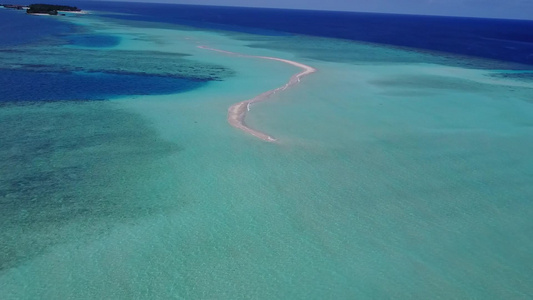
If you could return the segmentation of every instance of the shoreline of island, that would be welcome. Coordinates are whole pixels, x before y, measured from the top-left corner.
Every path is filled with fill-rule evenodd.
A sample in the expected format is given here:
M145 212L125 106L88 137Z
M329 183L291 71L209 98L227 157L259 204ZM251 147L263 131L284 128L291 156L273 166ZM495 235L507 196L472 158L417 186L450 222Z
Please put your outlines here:
M67 13L82 14L86 14L87 12L80 9L76 7L63 5L41 4L20 5L18 4L0 4L0 8L1 7L8 9L19 10L24 10L27 14L32 15L64 15Z
M277 141L275 138L267 134L249 127L245 123L246 114L250 109L250 105L257 102L264 101L277 92L286 90L287 88L300 82L301 78L317 71L316 69L310 66L290 60L273 57L261 56L246 55L203 46L198 46L198 48L214 51L230 55L234 55L244 57L264 59L279 61L285 63L295 66L303 70L303 71L293 75L285 85L265 92L250 99L236 103L229 107L227 121L234 127L244 131L256 137L268 142L273 142Z

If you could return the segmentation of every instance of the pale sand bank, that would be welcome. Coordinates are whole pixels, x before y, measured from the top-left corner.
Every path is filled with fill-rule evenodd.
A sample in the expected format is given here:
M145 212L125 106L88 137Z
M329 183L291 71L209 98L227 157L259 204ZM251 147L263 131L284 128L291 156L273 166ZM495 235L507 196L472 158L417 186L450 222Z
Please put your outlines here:
M59 10L58 13L62 13L77 14L89 14L90 12L85 10L75 11L63 11Z
M265 92L253 98L233 104L228 110L228 122L234 127L244 131L265 141L272 142L276 141L276 139L269 135L260 131L250 128L245 123L246 112L250 110L250 105L253 103L266 100L269 97L279 91L283 91L291 86L300 82L301 78L312 73L317 72L315 68L294 61L272 57L246 55L202 46L198 46L199 48L243 57L256 58L280 61L300 68L302 69L302 71L292 76L284 86Z

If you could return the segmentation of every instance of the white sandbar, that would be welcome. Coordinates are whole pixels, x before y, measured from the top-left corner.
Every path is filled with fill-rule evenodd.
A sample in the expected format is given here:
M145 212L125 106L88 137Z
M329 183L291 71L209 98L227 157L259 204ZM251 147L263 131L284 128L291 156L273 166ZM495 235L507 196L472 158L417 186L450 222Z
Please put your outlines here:
M197 46L200 48L236 56L274 60L282 62L301 68L302 71L292 76L286 84L277 88L263 93L251 99L239 102L229 107L228 112L228 122L234 127L244 131L265 141L270 142L276 141L276 139L267 134L251 128L246 125L245 122L246 113L250 110L250 105L253 103L265 100L273 94L279 91L283 91L291 86L300 82L301 78L312 73L317 72L315 68L294 61L272 57L260 56L254 56L241 54L202 46Z

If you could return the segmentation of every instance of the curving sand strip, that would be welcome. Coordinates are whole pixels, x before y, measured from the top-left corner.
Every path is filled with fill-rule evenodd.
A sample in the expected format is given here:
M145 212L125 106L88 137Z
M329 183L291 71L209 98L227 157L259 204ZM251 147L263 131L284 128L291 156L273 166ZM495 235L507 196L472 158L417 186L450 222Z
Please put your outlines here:
M251 99L239 102L231 106L228 110L228 122L234 127L244 131L265 141L270 142L274 142L277 140L269 135L251 128L246 125L244 121L246 114L250 109L251 104L257 102L266 100L269 97L279 91L283 91L291 86L300 82L301 78L312 73L317 72L315 68L293 61L273 57L257 56L246 55L207 47L205 46L198 46L198 48L214 51L237 56L273 60L282 62L301 68L302 72L293 75L287 83L283 86L263 93Z

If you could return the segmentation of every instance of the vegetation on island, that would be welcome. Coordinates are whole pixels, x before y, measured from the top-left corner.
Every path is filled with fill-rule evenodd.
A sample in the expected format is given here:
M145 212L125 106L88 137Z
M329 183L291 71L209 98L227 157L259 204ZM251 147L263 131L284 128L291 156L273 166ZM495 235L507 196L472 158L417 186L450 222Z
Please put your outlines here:
M61 5L37 4L31 4L27 10L25 11L29 14L44 14L57 15L59 10L60 11L79 11L81 10L76 7Z
M59 11L73 12L77 12L82 11L76 7L69 6L63 5L38 4L32 4L28 6L27 5L9 4L0 4L4 8L21 10L26 9L27 14L44 14L57 15Z
M26 8L24 7L26 6L14 4L0 4L0 6L4 7L5 8L21 10Z

